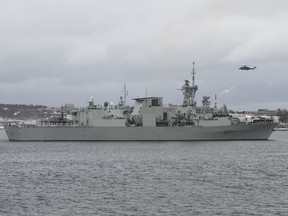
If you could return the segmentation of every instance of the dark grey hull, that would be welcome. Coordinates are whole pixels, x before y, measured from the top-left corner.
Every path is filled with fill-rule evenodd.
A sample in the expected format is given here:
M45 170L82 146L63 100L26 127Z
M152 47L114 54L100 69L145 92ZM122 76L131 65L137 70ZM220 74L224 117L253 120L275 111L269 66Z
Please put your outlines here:
M271 123L267 124L250 124L226 126L204 127L6 127L5 130L10 141L177 141L224 140L267 140L277 125L276 123Z

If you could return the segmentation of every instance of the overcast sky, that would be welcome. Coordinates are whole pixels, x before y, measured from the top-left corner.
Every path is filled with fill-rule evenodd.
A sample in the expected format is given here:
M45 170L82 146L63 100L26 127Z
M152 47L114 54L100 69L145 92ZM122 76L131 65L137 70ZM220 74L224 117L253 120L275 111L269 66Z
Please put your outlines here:
M0 0L0 103L13 104L38 104L59 107L66 103L73 103L77 106L85 106L92 95L96 104L102 104L106 101L118 102L122 93L122 88L125 82L128 90L127 102L133 106L132 98L146 96L163 96L165 103L182 103L182 95L179 90L186 79L191 80L192 62L196 61L196 83L199 87L196 97L199 106L204 95L211 96L211 103L214 104L214 95L217 94L217 101L220 106L226 104L229 109L246 110L288 108L288 0L283 0ZM241 65L257 66L256 70L245 71L237 70Z

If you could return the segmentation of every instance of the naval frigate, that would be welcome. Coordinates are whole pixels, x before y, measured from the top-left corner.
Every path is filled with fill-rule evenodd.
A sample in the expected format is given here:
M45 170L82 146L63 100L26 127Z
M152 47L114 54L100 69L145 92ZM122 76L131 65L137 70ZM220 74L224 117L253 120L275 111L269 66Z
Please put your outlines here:
M271 118L255 116L245 120L234 114L229 114L226 107L218 108L215 106L211 109L208 95L204 96L200 108L196 106L195 95L198 87L195 83L195 71L193 62L192 77L192 82L186 79L181 89L183 96L183 103L180 105L174 105L164 106L162 97L145 97L132 99L136 102L133 107L126 106L126 87L124 91L124 97L120 97L120 102L116 105L111 103L105 102L103 106L95 105L92 96L90 99L86 108L82 109L72 110L70 119L59 118L56 122L55 120L43 119L35 124L28 124L21 122L11 122L5 125L5 131L10 141L199 141L203 140L207 141L211 140L268 140L274 128L279 124Z

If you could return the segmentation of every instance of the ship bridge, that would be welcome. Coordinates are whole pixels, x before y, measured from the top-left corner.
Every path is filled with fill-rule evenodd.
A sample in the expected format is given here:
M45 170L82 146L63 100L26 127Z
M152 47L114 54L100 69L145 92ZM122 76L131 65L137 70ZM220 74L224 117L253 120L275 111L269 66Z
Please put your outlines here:
M144 103L148 106L152 107L153 106L162 106L162 97L144 97L140 98L135 98L131 100L135 100L137 104L138 103Z
M132 115L132 119L140 125L145 126L156 126L156 123L157 119L162 119L163 117L163 108L162 97L144 97L140 98L134 98L135 102L135 106L131 115Z

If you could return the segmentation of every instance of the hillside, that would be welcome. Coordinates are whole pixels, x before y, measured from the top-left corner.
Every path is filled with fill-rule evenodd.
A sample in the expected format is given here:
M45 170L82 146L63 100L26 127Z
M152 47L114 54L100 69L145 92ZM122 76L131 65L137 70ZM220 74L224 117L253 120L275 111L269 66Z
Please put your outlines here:
M5 119L14 119L23 120L34 119L38 119L44 116L44 115L47 111L48 108L46 106L38 105L33 105L13 104L15 105L9 104L0 104L0 118Z

